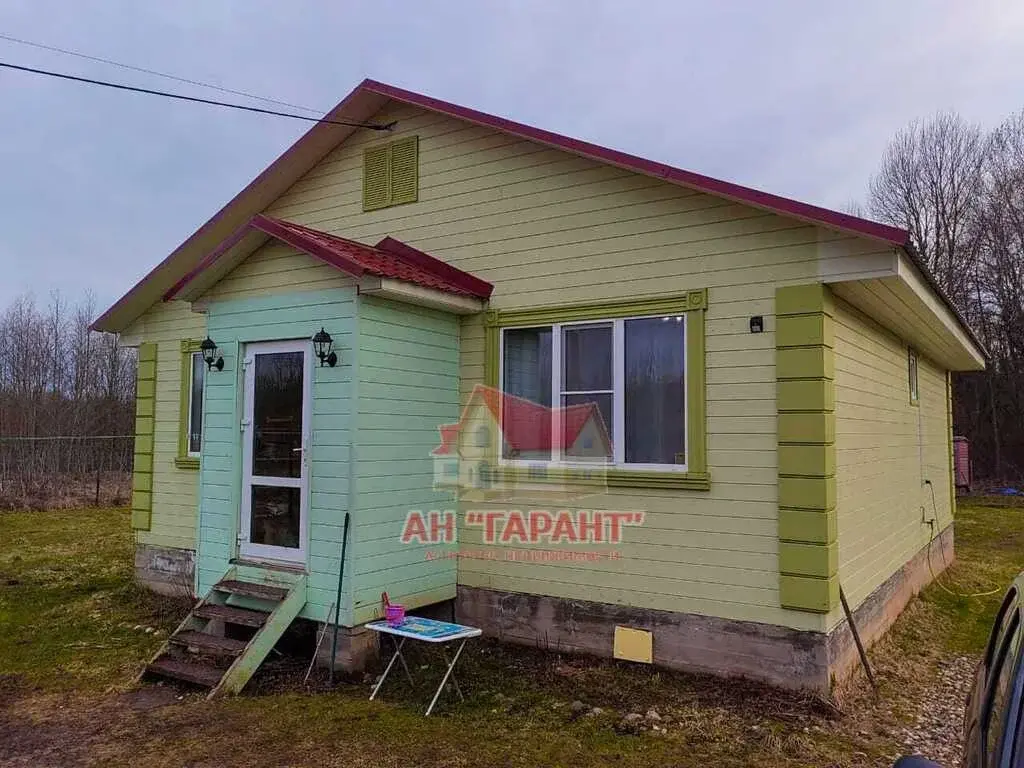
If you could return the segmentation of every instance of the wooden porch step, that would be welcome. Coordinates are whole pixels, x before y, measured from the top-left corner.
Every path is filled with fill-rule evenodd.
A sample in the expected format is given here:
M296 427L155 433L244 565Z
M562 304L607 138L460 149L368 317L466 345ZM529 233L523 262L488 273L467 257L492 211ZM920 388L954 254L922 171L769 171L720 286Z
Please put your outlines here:
M223 580L215 585L214 589L223 592L251 597L274 602L279 602L287 596L289 589L237 580Z
M207 603L194 610L194 615L205 619L220 619L226 622L251 627L262 627L268 619L268 614L260 611L227 606Z
M218 654L236 656L242 653L247 646L247 642L218 636L203 632L186 630L178 632L170 638L170 642L176 645L192 648L197 648L202 651Z
M224 675L224 670L199 663L168 658L160 658L148 665L146 672L211 688L215 687L220 681Z

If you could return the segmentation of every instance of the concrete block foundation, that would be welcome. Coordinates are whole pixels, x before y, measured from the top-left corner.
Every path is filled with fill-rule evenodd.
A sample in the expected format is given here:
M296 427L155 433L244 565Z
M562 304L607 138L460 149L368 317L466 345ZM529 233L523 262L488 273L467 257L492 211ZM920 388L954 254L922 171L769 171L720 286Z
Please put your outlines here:
M195 552L191 550L155 546L141 543L136 545L134 563L135 577L140 584L157 593L177 597L194 597Z
M482 628L486 635L502 641L555 651L611 657L616 624L651 631L654 635L654 665L672 669L754 679L784 688L809 689L825 693L848 676L859 663L851 632L845 619L828 633L797 630L775 625L553 597L459 586L456 604L457 621ZM953 559L953 528L951 524L932 544L932 562L929 570L927 546L880 586L853 613L864 644L868 646L884 634L913 596Z
M349 674L360 673L379 657L379 639L377 633L361 627L338 627L337 649L332 661L333 625L318 624L317 631L325 628L326 632L316 653L316 666L329 669L333 666L334 670Z

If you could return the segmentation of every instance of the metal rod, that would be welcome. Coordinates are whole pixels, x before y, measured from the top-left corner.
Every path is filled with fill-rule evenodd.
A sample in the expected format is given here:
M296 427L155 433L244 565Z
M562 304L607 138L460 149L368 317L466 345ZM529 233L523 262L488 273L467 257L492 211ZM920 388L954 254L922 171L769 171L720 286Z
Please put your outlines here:
M433 710L436 703L449 678L452 674L454 668L457 663L467 641L466 639L463 639L458 648L430 704L424 716L429 716Z
M306 672L303 682L305 684L307 683L318 655L324 639L327 633L328 628L328 624L325 623L319 633L314 653ZM330 616L334 611L334 604L332 604L329 609L327 615Z
M340 606L342 598L343 577L345 564L347 542L349 526L349 514L346 510L344 517L343 528L343 536L341 552L341 558L339 564L339 574L336 600L335 602L333 635L331 656L329 664L329 681L332 686L334 684L337 643L338 637Z
M404 644L406 638L403 637L400 642L396 642L396 648L395 652L384 671L373 690L370 697L370 701L374 700L384 681L386 679L392 668L396 659L402 658L401 650Z
M839 590L840 600L853 635L854 640L863 666L870 684L877 695L878 688L865 650L860 637L851 611L844 592L840 583Z

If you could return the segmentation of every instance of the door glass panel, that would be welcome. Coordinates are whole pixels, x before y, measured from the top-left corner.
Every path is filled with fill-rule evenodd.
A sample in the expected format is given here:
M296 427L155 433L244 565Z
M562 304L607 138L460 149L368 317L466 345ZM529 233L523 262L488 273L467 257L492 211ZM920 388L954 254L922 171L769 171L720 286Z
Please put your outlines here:
M281 547L298 548L300 540L300 508L301 490L296 487L275 487L254 485L252 489L251 508L251 524L250 539L251 543Z
M195 352L191 358L191 387L189 421L188 444L187 448L189 455L198 455L201 449L202 411L203 385L204 381L205 367L201 352Z
M255 364L253 416L253 458L252 475L264 477L300 477L302 465L303 371L303 352L281 352L255 355Z

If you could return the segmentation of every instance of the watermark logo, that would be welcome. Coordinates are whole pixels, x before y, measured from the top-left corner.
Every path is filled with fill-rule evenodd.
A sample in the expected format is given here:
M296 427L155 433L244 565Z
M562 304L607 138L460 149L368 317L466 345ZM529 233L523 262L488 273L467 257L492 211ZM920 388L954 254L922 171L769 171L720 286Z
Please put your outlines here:
M468 510L465 515L465 524L480 529L482 543L490 545L504 545L525 544L547 546L558 546L584 544L617 544L622 542L625 527L643 525L645 517L644 512L634 511L585 510L558 510L535 509L526 511L518 510ZM455 510L413 510L408 513L401 537L404 544L447 544L456 542L457 518Z
M440 444L432 451L435 490L458 490L462 501L519 500L522 504L542 496L547 504L594 495L607 490L607 472L612 458L612 444L604 417L596 401L553 408L479 384L473 391L457 423L440 425Z

